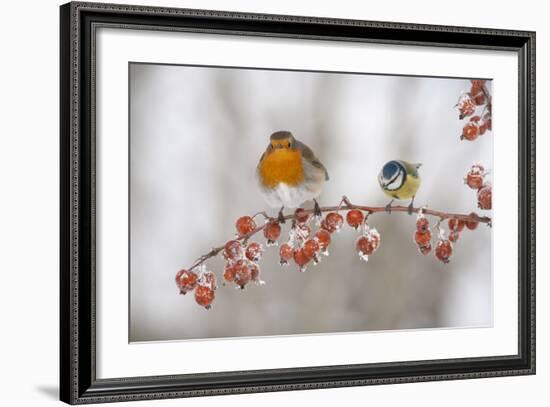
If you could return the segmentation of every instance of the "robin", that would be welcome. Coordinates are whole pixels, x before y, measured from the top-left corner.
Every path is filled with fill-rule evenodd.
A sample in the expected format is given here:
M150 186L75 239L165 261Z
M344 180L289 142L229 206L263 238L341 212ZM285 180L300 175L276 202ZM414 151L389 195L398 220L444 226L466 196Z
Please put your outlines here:
M314 211L317 216L321 214L320 208L315 198L320 194L325 183L329 178L327 170L308 146L298 140L288 131L277 131L270 136L270 142L266 150L261 157L256 172L261 192L268 205L275 208L280 208L279 215L279 220L284 223L283 212L284 207L296 208L306 201L313 200L315 207Z
M415 196L421 184L421 179L418 170L422 165L418 163L410 163L403 160L393 160L386 163L381 170L378 178L380 186L385 193L393 199L390 202L386 207L387 212L391 212L391 205L395 199L402 200L411 199L408 209L408 213L412 215L412 210Z

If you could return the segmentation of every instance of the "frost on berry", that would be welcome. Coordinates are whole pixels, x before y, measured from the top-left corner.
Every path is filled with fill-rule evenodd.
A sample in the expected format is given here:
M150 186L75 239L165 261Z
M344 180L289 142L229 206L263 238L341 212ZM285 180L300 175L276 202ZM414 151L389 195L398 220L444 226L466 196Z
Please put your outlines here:
M234 269L235 267L235 273L234 282L242 289L244 289L246 285L250 282L252 275L251 269L250 269L248 261L244 260L240 260L235 263Z
M295 210L294 217L297 224L304 224L308 221L309 217L309 214L302 208L298 208Z
M331 241L331 236L329 232L324 229L319 229L315 235L315 238L318 242L322 253L326 255L328 255L328 246L330 245Z
M417 219L416 226L418 231L425 231L429 229L429 222L427 218L423 215L419 215Z
M376 229L373 228L366 231L364 235L359 237L356 241L356 250L360 258L365 261L368 261L368 256L374 253L378 248L380 244L380 236Z
M463 229L465 225L465 222L456 218L450 218L448 221L449 230L452 231L457 232L461 232Z
M482 186L478 191L477 198L478 196L478 206L479 208L484 210L488 210L492 209L492 189L491 185L486 185Z
M215 291L208 286L198 285L195 291L195 299L198 304L206 308L206 309L210 309L213 301L215 297Z
M293 259L294 253L294 249L287 243L285 243L280 246L279 250L280 260L280 264L283 265L288 265L289 260Z
M198 280L198 285L203 286L207 286L211 288L212 290L216 290L217 288L217 282L215 274L211 271L205 271L203 272L202 272Z
M428 229L424 229L426 230L417 230L415 233L414 237L415 241L419 247L426 246L430 243L432 235L430 230Z
M236 228L238 235L242 236L250 233L256 229L256 225L253 219L249 216L244 216L239 218L236 222Z
M258 285L263 285L266 283L260 279L261 270L258 264L253 262L252 261L249 265L251 280L252 281Z
M464 180L464 181L470 188L474 189L478 189L483 185L485 173L485 169L482 165L476 164L471 167Z
M306 271L306 266L309 262L312 259L306 255L303 249L298 249L294 251L294 255L293 255L295 263L298 265L300 271L302 272Z
M331 233L335 231L338 232L341 228L343 224L344 220L342 216L339 213L335 212L331 212L326 215L325 220L324 219L326 226L330 229L326 229Z
M302 249L305 255L310 258L313 259L315 258L317 253L320 249L320 246L317 240L313 239L308 239L304 244L303 249Z
M470 230L475 230L477 227L479 223L478 221L470 220L469 220L465 222L466 227ZM471 217L476 217L477 215L477 214L473 212L468 215Z
M350 226L357 230L362 223L364 219L364 216L361 210L354 209L349 211L348 212L346 216L346 220L349 226Z
M235 264L231 262L229 262L225 264L225 266L223 276L225 281L228 282L234 282L235 278L235 272L236 272L235 268Z
M245 255L248 260L255 262L259 261L261 259L263 251L263 246L260 244L256 242L251 242L247 247L245 251Z
M264 230L264 236L267 240L266 246L270 246L277 245L277 240L279 239L281 232L281 228L280 224L276 221L271 221L265 225Z
M475 112L476 106L469 94L463 94L459 99L457 106L459 111L459 119L461 120L465 118L466 117L470 116Z
M177 271L176 278L176 284L180 290L180 294L184 295L188 292L192 290L196 287L198 280L197 274L192 271L188 271L184 269Z
M473 122L468 122L463 128L461 139L465 139L471 141L476 140L479 135L479 125Z
M306 240L310 237L311 233L311 229L306 225L298 225L295 229L295 234L301 241L305 241Z
M452 244L449 240L443 239L438 242L438 243L436 247L435 254L438 259L444 263L449 263L449 258L451 257L453 249Z
M241 243L237 240L231 240L226 243L224 247L224 253L223 251L224 256L227 260L231 260L233 261L242 258L243 253L242 252L242 247Z

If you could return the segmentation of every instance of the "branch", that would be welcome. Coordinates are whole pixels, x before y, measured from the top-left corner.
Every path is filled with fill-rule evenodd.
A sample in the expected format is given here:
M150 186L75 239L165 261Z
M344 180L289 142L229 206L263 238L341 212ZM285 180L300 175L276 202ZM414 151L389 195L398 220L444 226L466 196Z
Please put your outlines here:
M422 207L414 207L410 209L412 213L417 213L421 212L422 214L437 217L441 220L450 219L454 218L466 222L473 222L484 223L491 227L491 217L481 217L475 214L468 215L456 213L452 213L430 209ZM360 205L352 204L348 198L344 196L341 202L338 206L319 207L321 212L330 212L342 210L350 210L355 209L365 211L370 215L376 213L388 213L386 206L381 207ZM270 217L262 210L253 216L262 215L268 221L262 225L257 227L249 233L238 237L234 239L245 243L253 236L264 229L269 222L278 222L279 218ZM224 249L223 245L212 249L207 253L198 258L192 266L187 270L191 271L202 264L209 259L218 255ZM390 206L391 212L404 212L408 213L410 207L406 206ZM295 215L292 214L281 217L285 220L295 220ZM304 209L303 214L314 214L314 209Z

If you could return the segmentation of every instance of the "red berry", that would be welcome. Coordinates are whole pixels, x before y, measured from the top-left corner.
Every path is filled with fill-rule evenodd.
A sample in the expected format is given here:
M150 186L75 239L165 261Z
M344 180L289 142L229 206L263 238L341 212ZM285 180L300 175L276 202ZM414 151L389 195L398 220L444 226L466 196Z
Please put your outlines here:
M251 279L251 270L247 261L243 260L240 260L235 263L235 276L234 280L237 285L239 285L243 290L246 285Z
M485 122L480 125L479 130L480 135L486 134L485 133L488 129L488 127L486 122Z
M324 230L330 233L333 233L335 230L335 228L329 225L326 221L326 219L323 219L320 226L322 230Z
M432 248L431 244L429 242L427 245L423 246L419 246L419 250L421 254L426 255L430 253Z
M288 243L285 243L280 246L279 250L280 258L280 262L282 265L287 264L289 260L293 258L294 254L294 250L293 249Z
M335 231L338 231L342 226L344 221L343 217L339 214L335 212L332 212L327 214L325 219L327 226L328 226Z
M208 309L210 308L213 301L215 297L215 293L214 290L207 286L198 286L195 291L195 299L197 303L198 304Z
M426 231L429 227L429 222L427 218L423 216L418 218L416 224L417 230L422 231Z
M250 233L254 230L256 229L256 224L253 219L249 216L243 216L238 219L236 223L236 227L238 234L242 236Z
M478 206L480 209L489 210L492 208L492 187L489 185L485 185L479 189L478 192Z
M297 223L300 224L306 223L309 217L309 214L305 212L306 211L302 208L297 208L295 211L294 216Z
M455 242L459 239L460 235L461 234L457 231L451 231L449 235L449 240L454 243Z
M462 231L465 225L465 222L456 218L450 218L448 221L449 230L458 232Z
M299 249L294 251L294 260L296 264L300 267L300 271L305 271L305 267L307 263L312 259L305 254L303 249Z
M207 286L214 290L217 289L217 283L215 274L211 271L206 271L201 274L201 275L199 279L198 284L202 286Z
M368 260L368 256L372 254L378 248L379 240L369 238L368 236L360 236L356 241L356 249L362 259L366 261Z
M449 259L452 254L452 245L450 241L448 240L440 240L437 245L435 253L436 257L444 263L448 263Z
M431 240L432 235L430 229L425 229L427 230L417 230L415 233L415 242L416 242L418 246L425 246L429 244Z
M246 249L245 254L247 258L248 259L252 261L257 261L261 259L263 251L263 249L262 245L256 242L253 242L248 245Z
M236 260L241 258L242 256L242 247L241 243L237 240L231 240L226 243L224 247L224 257L229 260Z
M472 95L476 95L481 92L486 81L484 80L471 80L471 87L470 92Z
M482 93L478 93L473 99L475 104L479 106L484 104L486 102L486 98L484 94Z
M250 263L249 266L251 278L252 281L259 283L260 281L260 275L261 271L259 265L255 263Z
M468 94L466 94L460 97L458 104L459 114L459 119L461 120L473 114L474 113L476 108L475 104Z
M229 282L233 282L235 278L235 272L236 272L234 264L230 263L226 263L223 276L225 281Z
M478 125L472 122L469 122L464 126L461 139L471 140L470 141L474 140L478 137L479 133L479 130Z
M478 115L477 115L470 117L470 122L478 123L481 119L482 118Z
M485 174L483 166L479 165L473 165L467 174L464 180L469 187L473 189L478 189L482 186L484 179Z
M307 240L304 244L303 250L305 255L310 258L313 258L320 249L320 245L319 245L318 241L317 241L313 239L309 239L311 240Z
M181 294L185 294L195 288L198 282L198 278L197 274L192 271L188 271L184 269L181 270L176 273L176 283L179 289Z
M479 223L480 222L476 221L472 220L473 221L466 221L465 224L468 229L472 230L476 229ZM477 216L476 214L472 212L469 216Z
M348 225L356 229L361 225L364 219L364 216L361 210L354 209L347 212L346 219Z
M271 221L265 226L264 231L264 235L267 240L268 240L268 244L271 244L275 242L279 237L281 233L281 228L280 224L276 221Z
M329 232L328 232L324 229L320 229L315 235L315 237L319 243L320 247L322 251L326 251L331 242L331 236Z

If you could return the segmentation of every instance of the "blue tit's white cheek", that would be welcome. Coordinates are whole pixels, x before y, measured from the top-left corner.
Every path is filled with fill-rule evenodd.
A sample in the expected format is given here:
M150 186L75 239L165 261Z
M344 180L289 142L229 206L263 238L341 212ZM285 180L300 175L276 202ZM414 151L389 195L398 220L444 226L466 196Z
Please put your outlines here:
M398 176L390 183L386 185L386 189L392 191L399 189L403 184L404 182L404 173L400 172Z

